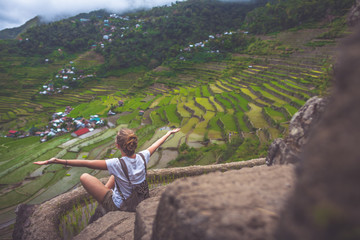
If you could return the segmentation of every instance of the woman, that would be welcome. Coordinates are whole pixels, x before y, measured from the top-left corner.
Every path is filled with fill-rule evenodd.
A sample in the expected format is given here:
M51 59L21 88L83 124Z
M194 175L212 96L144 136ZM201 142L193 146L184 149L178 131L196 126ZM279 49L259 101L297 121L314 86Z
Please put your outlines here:
M103 205L106 210L111 211L119 210L120 206L123 202L122 193L125 199L131 195L132 188L132 184L138 184L144 182L146 175L144 160L148 163L151 156L162 143L171 135L177 133L180 129L179 128L168 131L165 135L159 139L147 149L136 154L135 153L137 146L137 137L131 129L121 129L118 133L115 140L117 148L121 151L122 157L126 165L131 182L130 184L122 169L121 164L118 158L116 158L105 160L67 160L55 158L45 161L33 162L38 165L55 164L61 164L69 166L81 167L85 167L102 170L108 170L111 176L105 185L95 177L85 173L81 175L80 180L83 186L87 191L91 195L101 204ZM117 186L122 189L120 193Z

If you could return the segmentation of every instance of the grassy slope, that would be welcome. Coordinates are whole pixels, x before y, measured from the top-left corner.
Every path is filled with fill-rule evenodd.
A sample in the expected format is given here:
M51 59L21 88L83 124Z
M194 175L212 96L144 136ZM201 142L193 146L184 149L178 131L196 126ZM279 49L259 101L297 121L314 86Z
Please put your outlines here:
M177 79L184 85L172 91L163 90L159 87L149 88L135 95L129 95L124 91L117 91L132 85L139 77L143 76L144 70L127 73L114 73L98 82L92 82L84 88L51 98L39 98L34 102L30 100L31 94L21 94L22 89L5 89L14 96L0 99L4 105L10 103L17 106L10 111L3 107L1 117L23 119L23 127L48 117L47 113L53 109L60 110L67 105L75 106L72 116L97 114L104 115L110 107L120 99L125 100L125 106L116 110L129 113L118 118L117 124L126 124L137 129L142 144L149 144L156 139L155 130L166 125L181 127L181 133L163 145L164 149L178 148L181 143L196 141L200 143L207 138L212 141L225 140L228 132L237 132L245 137L244 141L227 161L244 160L264 154L268 141L281 135L279 130L265 120L262 109L276 122L283 125L298 109L285 100L278 97L284 93L286 98L301 102L318 92L318 88L322 83L319 77L323 72L320 61L333 53L330 46L315 49L301 45L304 53L300 51L285 58L275 54L268 56L266 60L261 56L242 56L234 55L232 59L205 64L198 64L181 71L181 77ZM113 141L115 132L104 133L71 146L65 151L56 147L71 138L66 135L41 145L36 137L17 140L1 138L0 143L1 165L0 163L1 187L0 203L3 208L25 201L44 190L44 192L32 200L37 203L55 195L53 188L57 191L65 191L78 182L78 176L87 169L64 169L60 166L45 169L44 174L24 182L22 181L32 174L43 171L30 162L37 160L45 160L57 154L69 159L86 156L90 159L119 156L119 152L115 150ZM59 61L48 67L42 66L26 67L20 66L22 59L13 59L7 58L0 61L13 61L19 73L9 74L8 79L23 78L25 72L33 79L41 79L58 70L65 61ZM224 146L217 146L212 150L199 149L199 155L186 162L178 162L173 166L183 166L189 164L207 164L215 162ZM91 53L85 53L77 57L75 64L86 67L96 66L102 62ZM209 69L213 73L210 87L207 81L194 84L194 75L200 76ZM142 118L138 113L139 109L148 111L152 124L141 127ZM293 42L293 37L298 34L285 33L276 37ZM157 97L149 102L141 101L149 95ZM291 92L300 93L304 97L289 96ZM15 127L20 123L12 123L2 126ZM238 69L238 65L245 66L245 70ZM194 113L184 108L187 105ZM58 103L55 107L49 101ZM248 69L249 64L256 70ZM265 133L265 129L269 133L270 139ZM36 84L41 85L42 81L38 80ZM91 101L88 103L78 103L82 101ZM77 153L68 151L73 148ZM306 30L300 34L309 34ZM287 91L282 94L281 89ZM277 92L276 97L272 92ZM15 187L10 191L6 190ZM247 117L251 126L247 122Z

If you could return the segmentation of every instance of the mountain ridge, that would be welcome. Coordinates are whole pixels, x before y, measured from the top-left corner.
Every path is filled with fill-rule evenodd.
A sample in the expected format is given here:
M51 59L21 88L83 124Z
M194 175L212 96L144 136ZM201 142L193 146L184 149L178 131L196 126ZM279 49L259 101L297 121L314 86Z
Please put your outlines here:
M41 25L42 23L41 17L37 16L33 17L35 18L32 18L25 23L18 27L11 28L7 28L0 31L0 39L4 40L15 39L19 38L21 34L25 32L29 29L33 27Z

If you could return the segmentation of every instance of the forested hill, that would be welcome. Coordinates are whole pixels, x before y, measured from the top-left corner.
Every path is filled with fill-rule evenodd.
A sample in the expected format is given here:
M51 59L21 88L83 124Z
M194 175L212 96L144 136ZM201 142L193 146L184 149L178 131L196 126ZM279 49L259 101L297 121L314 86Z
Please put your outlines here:
M269 0L266 5L255 9L247 14L245 26L251 33L266 33L283 30L304 24L316 21L323 20L331 21L337 17L342 16L349 11L351 7L355 2L355 0Z
M134 65L146 65L150 62L160 62L167 58L178 54L179 48L192 42L197 42L208 38L208 34L215 34L238 29L242 24L248 12L264 4L265 0L258 0L250 2L223 2L210 0L191 0L177 3L171 6L157 7L147 11L140 11L129 14L124 14L117 18L108 19L110 13L99 11L88 14L81 14L76 17L33 28L21 37L29 40L21 45L22 50L29 54L49 54L60 47L64 47L66 51L77 52L88 49L93 45L102 41L104 35L110 35L112 42L106 46L103 53L108 61L108 66L116 68L121 67L128 67Z
M134 13L122 14L120 18L109 18L109 13L103 10L85 14L80 14L75 17L31 28L26 33L22 34L22 39L29 39L20 44L21 53L30 56L39 54L44 55L50 55L60 47L71 53L84 51L96 45L100 48L104 35L108 35L111 40L104 43L105 50L101 51L105 58L107 69L113 69L139 65L152 67L160 64L167 58L177 56L180 48L207 39L210 34L214 35L241 29L245 32L256 33L266 33L285 29L328 18L333 19L344 14L355 1L351 0L270 0L236 1L232 2L212 0L190 0L182 2L178 2L169 6L157 7L147 11L138 11ZM234 49L243 47L246 43L229 39L228 48ZM214 46L213 50L217 50L219 46Z

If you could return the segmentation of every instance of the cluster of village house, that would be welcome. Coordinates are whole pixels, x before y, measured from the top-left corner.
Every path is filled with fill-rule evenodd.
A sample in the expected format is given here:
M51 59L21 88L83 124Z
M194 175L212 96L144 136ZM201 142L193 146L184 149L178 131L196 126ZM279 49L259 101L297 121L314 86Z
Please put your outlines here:
M70 66L64 67L66 68L61 69L55 77L57 79L63 79L63 84L61 88L54 88L54 84L52 82L43 85L43 89L38 93L41 95L50 95L55 94L62 93L62 91L70 87L66 84L72 81L76 81L85 78L94 77L96 74L84 74L84 70L77 70L73 65L73 61L70 61ZM102 40L111 43L112 41L112 36L116 29L116 26L109 25L109 20L106 18L103 22L102 35L103 33ZM117 18L127 21L130 19L127 17L122 17L115 14L110 14L110 18ZM106 47L105 46L104 42L99 42L91 46L92 49L96 48L98 45L102 48ZM81 18L79 22L89 22L91 19ZM128 29L130 27L121 27L122 30ZM47 58L44 63L48 63L51 61ZM58 49L59 52L62 52L62 49ZM135 26L138 27L138 24Z
M64 90L69 88L68 83L72 81L76 81L80 79L87 78L96 76L93 74L84 74L84 70L77 70L73 65L73 61L70 61L70 66L64 67L66 68L61 69L55 77L57 79L63 79L63 85L59 88L55 88L51 80L49 84L44 84L42 90L38 92L41 95L49 95L62 93ZM95 49L98 46L105 49L105 43L107 42L111 43L117 26L111 25L109 19L106 19L102 22L103 26L101 31L102 37L102 41L94 44L91 47L91 49ZM128 16L123 17L116 14L110 14L110 18L120 19L126 21L130 20ZM85 22L90 22L90 19L82 18L81 17L80 22L87 23ZM119 29L123 31L130 28L124 26ZM141 25L136 23L135 28L141 27ZM47 58L44 63L48 63L51 61ZM141 23L145 20L139 19L138 22ZM124 37L124 34L121 34L120 37ZM58 49L59 52L62 52L62 49Z
M103 22L103 27L101 31L102 35L102 41L92 45L91 48L94 49L98 46L102 47L100 48L105 48L105 43L107 42L111 43L113 41L114 33L116 29L116 26L112 25L110 25L110 23L109 19L105 19ZM116 14L110 14L110 18L120 19L125 21L129 21L130 20L128 16L123 17ZM119 29L123 31L129 29L129 27L122 27ZM88 21L90 20L88 19L79 19L83 21L83 22ZM138 24L136 24L135 28L139 28L141 26ZM123 35L122 33L120 37L124 37L124 33Z
M29 132L24 133L24 132L14 130L10 130L6 136L7 137L13 137L22 138L30 136L40 136L40 141L44 142L56 136L61 135L65 133L72 132L72 137L77 137L89 132L93 131L95 128L99 127L104 126L105 122L98 115L94 115L90 116L90 119L86 119L82 117L75 118L67 117L67 115L74 109L69 106L67 106L64 112L58 112L53 114L51 120L47 126L45 131L40 131L34 128L30 129Z
M67 115L74 109L67 105L64 112L59 112L52 114L52 117L45 131L40 131L35 128L30 129L27 133L15 130L10 130L6 136L7 137L22 138L32 136L41 136L40 141L44 142L56 136L71 132L71 136L76 137L80 136L86 133L93 131L94 129L105 125L106 121L97 115L91 115L89 119L86 119L82 117L75 118L67 117ZM124 101L119 99L118 103L118 107L124 106ZM117 114L109 109L108 116L112 115ZM145 111L141 110L139 112L139 116L143 116ZM108 126L112 127L114 125L108 122Z
M185 51L191 52L191 49L201 47L201 48L205 47L206 43L208 43L210 39L220 38L224 36L225 35L231 35L237 32L233 32L229 31L231 32L226 32L222 34L211 35L207 36L209 37L209 39L204 41L205 42L200 42L193 44L191 44L187 47L183 49L180 49L180 52ZM240 31L241 33L248 34L248 32L244 31ZM215 50L217 51L211 51L214 52L219 52L219 50Z
M81 79L85 78L94 77L96 74L84 74L84 70L77 70L73 65L73 61L70 61L70 66L61 69L55 77L57 79L63 79L63 84L61 88L54 88L54 84L52 82L43 85L43 89L38 93L41 95L49 95L61 93L66 89L70 88L67 83ZM94 49L98 46L105 49L105 43L107 42L111 43L117 26L111 25L109 19L105 19L102 24L103 26L101 31L102 37L102 41L92 45L90 49ZM110 14L110 18L120 19L125 21L129 21L129 17L125 16L125 17L120 16L116 14ZM85 23L90 21L90 19L82 18L79 21ZM123 31L130 28L124 26L119 29ZM139 24L135 24L136 29L142 26ZM45 63L51 62L49 59L45 59ZM140 18L138 21L139 23L144 22ZM124 34L121 34L120 37L124 37ZM60 52L63 50L59 49L57 50Z
M84 70L78 70L73 66L72 66L74 62L70 60L70 66L68 66L60 70L55 77L57 79L61 79L63 83L62 87L60 88L54 88L54 86L53 82L51 82L42 86L43 87L42 91L39 92L40 95L50 95L55 94L62 93L62 91L69 88L68 84L67 86L66 84L72 81L73 82L81 79L94 77L96 75L94 74L84 74Z
M109 19L105 19L103 22L103 27L101 31L102 35L102 41L92 45L91 48L94 49L98 46L102 47L100 48L105 48L106 41L107 42L112 43L116 30L116 26L112 25ZM128 21L131 19L127 16L123 17L124 16L118 16L120 15L114 13L109 15L110 20L111 19L119 19L124 21ZM121 31L121 35L118 36L122 39L125 35L124 36L124 31L130 29L130 27L128 26L123 26L119 28ZM143 21L145 20L139 19L136 21L139 23L135 24L134 28L137 29L141 28L141 23L145 22ZM88 19L84 19L81 21L85 22L86 21L91 21Z
M210 40L211 39L220 38L224 36L225 35L231 35L238 32L234 32L230 31L231 32L226 32L222 34L211 35L207 36L210 38L207 40L192 44L189 45L183 49L180 49L180 52L191 52L193 48L194 49L199 48L199 47L204 48L206 45ZM206 51L209 53L220 53L220 50L209 50L211 51ZM239 32L244 34L248 34L248 32L246 31L239 31ZM179 59L182 60L186 60L184 56L180 56Z

